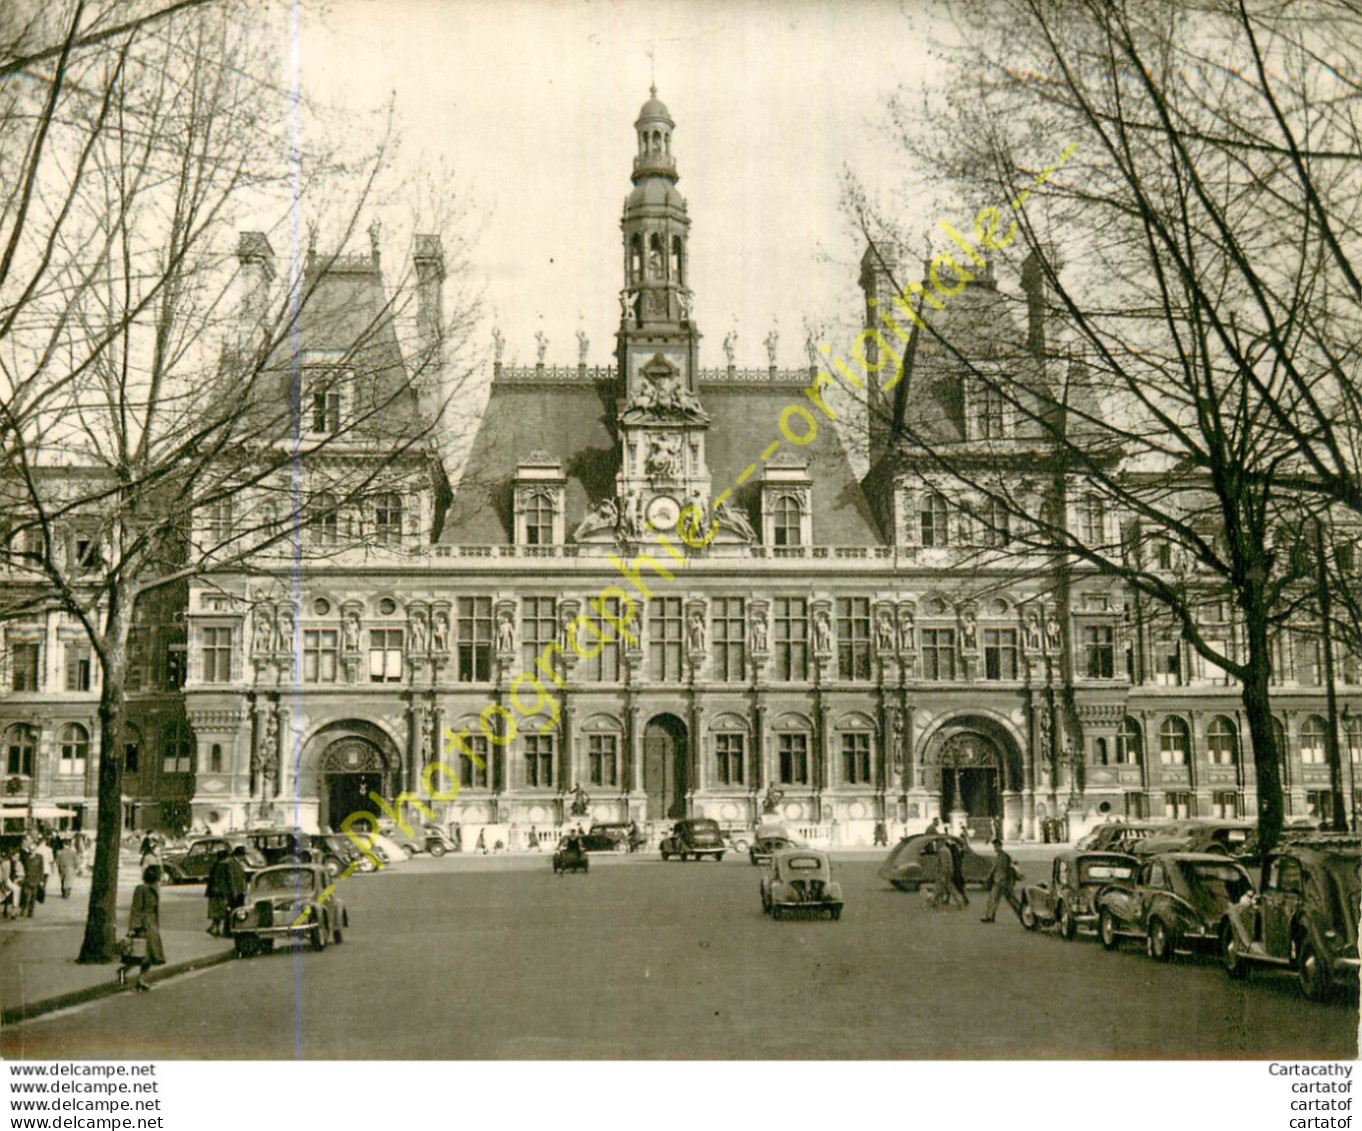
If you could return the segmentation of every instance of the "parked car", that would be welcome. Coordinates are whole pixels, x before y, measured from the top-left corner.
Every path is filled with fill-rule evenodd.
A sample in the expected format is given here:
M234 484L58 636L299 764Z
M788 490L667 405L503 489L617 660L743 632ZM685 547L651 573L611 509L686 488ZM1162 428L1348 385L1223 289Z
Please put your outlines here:
M353 872L371 873L377 870L373 860L360 851L357 845L347 835L334 833L310 834L309 839L313 862L320 862L333 878L353 864Z
M905 837L893 848L877 874L901 891L916 891L924 884L933 883L938 876L940 843L948 839L961 851L963 873L966 884L986 884L992 870L992 858L975 853L967 840L941 834L922 833Z
M310 862L311 835L297 828L261 828L250 830L246 835L248 841L265 859L270 865L289 863Z
M1223 937L1228 909L1253 889L1252 881L1243 866L1218 854L1164 853L1142 862L1135 885L1106 887L1097 900L1100 937L1105 948L1115 949L1123 936L1145 939L1150 956L1166 962L1179 947L1207 948L1218 947Z
M660 847L663 860L669 860L676 857L684 861L690 859L700 860L705 856L712 856L716 862L721 861L725 851L726 845L717 821L705 817L677 821L673 827L672 833L661 841Z
M560 875L570 872L589 872L589 860L586 849L583 844L584 834L564 837L553 855L553 872Z
M185 884L206 882L221 850L232 852L240 846L247 851L241 862L248 878L269 864L265 857L240 834L227 834L222 836L198 838L190 842L184 851L163 853L162 862L164 879L167 884Z
M584 850L588 852L610 852L625 853L634 851L647 842L635 822L629 822L594 822L588 833L582 834L581 838Z
M828 854L822 850L803 848L786 848L775 853L763 870L760 883L761 899L764 912L779 920L788 915L800 914L821 916L825 913L835 920L840 919L844 904L840 885L832 880Z
M758 831L748 851L750 862L755 865L768 863L776 852L796 846L794 841L782 831L773 831L768 829Z
M394 821L383 818L379 823L379 831L386 840L396 845L402 854L408 859L419 853L425 852L434 857L440 857L455 848L441 826L431 823L419 825L407 821L412 831L410 836Z
M1036 930L1043 925L1057 925L1061 936L1072 941L1080 927L1095 929L1098 917L1096 898L1108 886L1114 883L1133 885L1140 863L1132 856L1117 853L1066 851L1053 858L1050 880L1023 884L1020 895L1022 924L1029 930Z
M1358 944L1359 888L1362 883L1362 839L1344 834L1315 834L1281 846L1268 858L1265 884L1262 891L1230 907L1222 947L1225 968L1232 977L1244 977L1253 963L1295 969L1302 994L1314 1001L1325 997L1336 982L1358 980L1360 966Z
M325 900L320 897L332 883L324 868L315 864L284 864L265 868L252 879L244 905L233 912L232 929L237 954L244 958L271 950L276 940L308 940L315 950L324 950L330 942L343 943L343 929L349 927L347 911L333 889Z
M1221 822L1208 822L1194 826L1186 836L1183 851L1216 853L1233 857L1239 856L1256 830L1255 823L1244 821L1225 821Z

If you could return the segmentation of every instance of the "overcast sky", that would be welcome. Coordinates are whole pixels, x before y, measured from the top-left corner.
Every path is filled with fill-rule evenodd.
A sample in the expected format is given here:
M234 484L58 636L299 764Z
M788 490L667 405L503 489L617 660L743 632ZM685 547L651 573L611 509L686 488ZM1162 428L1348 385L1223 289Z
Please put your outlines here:
M899 86L917 86L928 73L927 3L769 2L550 2L546 0L332 0L323 16L310 16L299 45L302 84L315 97L362 112L394 98L403 144L398 170L435 165L452 170L472 202L481 229L473 267L484 279L490 316L506 335L506 361L532 362L536 329L548 335L548 362L576 363L576 329L587 331L592 364L610 364L621 283L620 215L635 149L633 123L653 78L676 123L673 147L691 219L691 275L703 366L722 365L721 339L736 327L739 364L765 365L764 337L778 324L780 365L803 364L804 320L852 323L858 318L857 263L861 250L838 206L842 170L849 166L868 180L886 182L896 163L885 143L886 99Z

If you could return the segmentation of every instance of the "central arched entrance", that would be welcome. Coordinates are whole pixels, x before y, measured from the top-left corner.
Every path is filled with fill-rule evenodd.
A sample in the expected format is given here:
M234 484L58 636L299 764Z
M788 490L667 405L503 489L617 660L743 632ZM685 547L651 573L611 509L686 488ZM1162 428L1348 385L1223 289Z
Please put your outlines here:
M946 814L962 812L973 818L994 818L1003 816L1001 765L1000 753L992 739L980 733L965 731L951 735L942 745L940 755L941 779L941 813Z
M319 819L323 827L339 830L346 817L355 812L364 811L378 815L379 808L369 795L374 793L386 798L391 796L388 778L388 768L380 751L372 742L358 737L347 737L334 742L325 750L320 763L320 798L323 809Z
M655 716L647 725L643 737L643 755L644 787L647 799L647 818L653 820L685 818L686 814L686 792L689 781L689 748L687 728L681 719L670 713Z

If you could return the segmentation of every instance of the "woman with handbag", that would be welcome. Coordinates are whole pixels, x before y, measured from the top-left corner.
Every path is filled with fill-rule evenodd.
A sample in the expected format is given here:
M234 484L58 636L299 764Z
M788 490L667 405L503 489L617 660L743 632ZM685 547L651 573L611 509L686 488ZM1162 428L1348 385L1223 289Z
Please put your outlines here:
M140 964L140 972L133 984L136 991L143 992L151 989L144 979L152 966L164 964L166 960L159 931L159 892L160 868L154 865L146 868L143 874L143 882L134 891L128 924L128 935L120 946L123 957L118 974L119 984L125 984L127 971Z

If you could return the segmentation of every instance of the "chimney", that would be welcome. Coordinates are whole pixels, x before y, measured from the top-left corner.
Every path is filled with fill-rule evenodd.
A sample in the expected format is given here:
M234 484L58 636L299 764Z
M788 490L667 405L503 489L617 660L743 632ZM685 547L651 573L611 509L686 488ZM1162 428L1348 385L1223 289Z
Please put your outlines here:
M417 280L417 333L429 360L438 364L443 325L443 281L445 277L445 265L440 235L417 234L414 241L413 264Z
M1026 298L1027 314L1027 333L1026 344L1028 351L1038 358L1043 358L1046 352L1046 294L1047 286L1043 262L1037 251L1031 250L1023 261L1021 272L1021 285Z
M269 311L270 291L275 275L274 253L266 235L260 232L240 232L237 253L241 283L239 347L244 351L249 351L262 344Z

